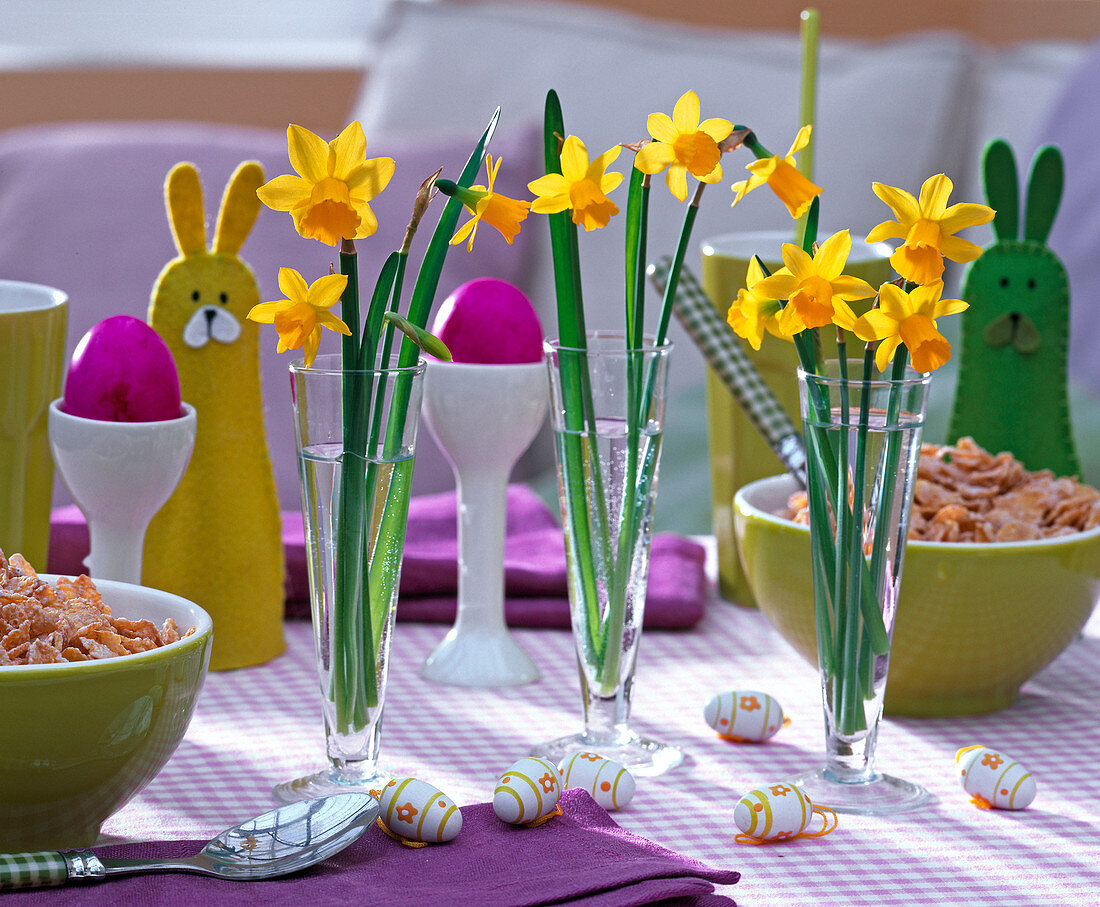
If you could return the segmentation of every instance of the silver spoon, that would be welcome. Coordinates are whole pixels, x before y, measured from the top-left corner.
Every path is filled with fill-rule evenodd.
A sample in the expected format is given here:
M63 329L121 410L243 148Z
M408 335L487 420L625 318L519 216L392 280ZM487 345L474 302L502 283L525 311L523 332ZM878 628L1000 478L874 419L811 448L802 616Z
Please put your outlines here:
M99 858L90 850L0 855L0 889L60 885L72 880L100 880L113 875L170 871L187 872L236 881L260 880L288 874L314 865L343 850L361 836L379 814L377 800L363 793L343 793L288 804L221 832L194 856L176 859L141 859Z

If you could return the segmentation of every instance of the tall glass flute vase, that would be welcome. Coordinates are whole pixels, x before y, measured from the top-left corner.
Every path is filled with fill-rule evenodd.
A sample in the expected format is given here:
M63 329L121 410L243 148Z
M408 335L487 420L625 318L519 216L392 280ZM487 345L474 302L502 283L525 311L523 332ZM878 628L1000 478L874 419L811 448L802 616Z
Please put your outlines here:
M568 572L568 592L584 710L584 731L537 746L534 752L556 762L571 754L593 750L640 774L658 774L681 762L682 754L675 747L640 736L628 726L637 655L642 628L663 422L670 344L628 350L624 334L589 333L586 349L568 348L553 340L545 346L551 389L551 406Z
M284 803L331 793L379 787L389 776L378 764L391 635L395 612L421 400L424 362L405 368L356 371L342 369L339 355L318 356L310 369L297 362L290 368L314 632L328 763L322 770L276 786L275 798Z
M908 372L898 380L884 380L871 363L849 361L842 370L836 361L828 363L825 376L798 372L804 437L807 448L811 554L819 664L824 706L826 753L824 767L792 780L816 803L844 813L887 814L919 806L928 794L916 784L876 771L875 750L888 673L891 635L894 623L930 376Z

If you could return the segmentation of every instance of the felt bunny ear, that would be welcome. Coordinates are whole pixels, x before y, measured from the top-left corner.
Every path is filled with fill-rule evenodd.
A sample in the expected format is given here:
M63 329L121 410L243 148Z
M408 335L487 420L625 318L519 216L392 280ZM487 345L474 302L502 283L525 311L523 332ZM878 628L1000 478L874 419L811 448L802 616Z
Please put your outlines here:
M1015 159L1010 147L1003 139L995 139L988 144L983 152L982 163L983 184L988 205L996 211L992 229L997 241L1013 240L1017 238L1019 225L1019 189Z
M176 245L183 256L206 251L204 214L201 183L197 170L192 163L182 162L175 165L167 176L165 185L166 203L170 225Z
M215 253L237 254L253 226L258 215L261 204L256 192L264 182L263 167L257 161L245 161L238 166L225 189L216 225L213 249Z
M1051 228L1060 202L1063 189L1063 158L1055 146L1045 146L1038 151L1032 166L1028 184L1024 238L1044 244Z

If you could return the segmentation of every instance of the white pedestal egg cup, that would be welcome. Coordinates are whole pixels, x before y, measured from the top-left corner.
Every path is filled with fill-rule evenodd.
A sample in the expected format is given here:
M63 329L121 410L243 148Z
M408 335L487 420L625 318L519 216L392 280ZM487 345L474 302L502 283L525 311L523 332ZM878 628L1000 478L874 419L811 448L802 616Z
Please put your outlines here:
M114 422L77 417L62 411L60 398L50 404L48 429L51 451L62 480L88 522L90 537L90 554L84 561L92 578L141 584L144 535L153 516L166 503L184 474L193 450L197 422L195 408L184 402L178 419L150 422Z
M420 674L431 681L471 687L507 687L533 682L540 676L536 664L509 634L504 617L504 580L503 569L507 482L514 464L535 438L548 409L548 384L545 363L499 364L454 363L429 360L425 378L424 421L453 468L457 484L459 563L457 615L455 625L423 665Z

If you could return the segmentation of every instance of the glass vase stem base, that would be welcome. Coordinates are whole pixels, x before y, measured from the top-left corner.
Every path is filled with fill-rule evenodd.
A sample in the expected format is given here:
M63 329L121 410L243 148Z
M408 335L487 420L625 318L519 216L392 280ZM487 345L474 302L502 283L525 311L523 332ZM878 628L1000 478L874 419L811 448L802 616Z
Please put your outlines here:
M654 776L662 774L679 765L683 760L683 753L679 748L639 735L633 731L625 730L617 734L607 735L584 732L559 738L537 746L531 750L531 755L543 757L557 765L564 759L578 753L593 752L618 763L636 776Z
M887 774L875 773L870 780L851 782L838 780L826 767L795 776L787 781L802 790L815 806L827 807L838 813L862 815L887 815L906 811L925 805L930 799L929 793L921 786Z
M380 790L393 777L392 773L377 768L370 773L344 773L330 767L299 778L276 785L271 791L276 802L286 804L333 794L357 792L370 794L372 790Z

